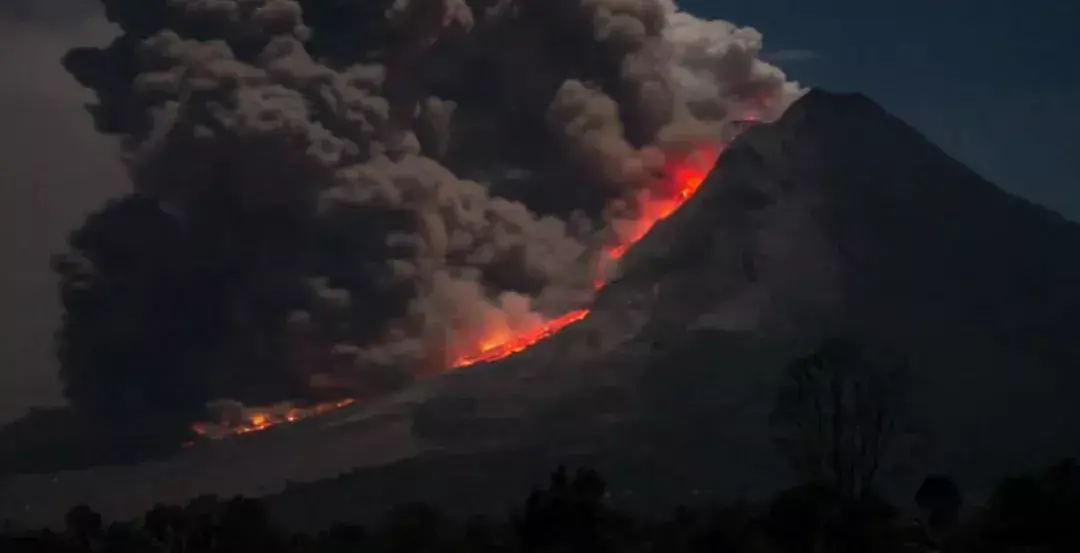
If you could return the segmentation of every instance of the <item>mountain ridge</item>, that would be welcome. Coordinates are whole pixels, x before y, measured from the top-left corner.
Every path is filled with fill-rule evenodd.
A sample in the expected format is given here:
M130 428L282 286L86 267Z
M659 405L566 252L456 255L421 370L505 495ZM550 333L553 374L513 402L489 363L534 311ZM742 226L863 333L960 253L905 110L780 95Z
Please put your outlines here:
M498 508L559 463L587 463L600 469L640 506L657 508L696 498L768 493L787 478L768 441L767 420L777 369L827 336L844 334L909 357L922 386L914 401L938 433L915 473L897 476L890 484L902 494L909 480L932 470L957 473L962 485L977 489L1009 470L1043 464L1046 458L1080 453L1080 407L1074 404L1080 348L1071 338L1080 318L1080 264L1061 253L1080 246L1080 225L1011 195L969 170L864 95L809 91L778 122L749 129L731 145L696 195L627 252L620 275L599 293L589 317L539 345L507 359L430 379L369 406L348 407L327 417L186 451L176 458L129 469L101 468L60 475L18 476L7 481L0 517L22 515L48 522L73 503L87 501L110 516L134 515L147 508L146 500L177 501L201 493L272 495L271 506L297 525L316 526L340 515L378 514L387 500L422 500L480 510ZM142 494L112 496L116 490L140 488ZM669 475L651 482L649 472ZM329 478L321 483L284 485Z

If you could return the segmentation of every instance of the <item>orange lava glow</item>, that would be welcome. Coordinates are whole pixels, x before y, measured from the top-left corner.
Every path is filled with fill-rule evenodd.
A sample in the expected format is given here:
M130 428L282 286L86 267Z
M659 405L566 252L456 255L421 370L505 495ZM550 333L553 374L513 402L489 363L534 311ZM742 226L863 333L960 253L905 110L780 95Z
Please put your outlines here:
M486 336L478 346L476 353L459 357L451 363L451 368L460 368L478 363L501 359L521 351L541 341L567 326L583 319L588 315L589 309L579 309L564 314L556 318L544 322L538 326L521 333L513 334L506 332Z
M696 192L712 169L723 149L722 144L700 146L686 156L674 156L669 159L662 178L658 179L655 187L637 198L637 217L629 221L623 221L618 233L620 240L602 250L595 285L598 290L605 285L604 275L609 267L620 259L630 247L644 237L655 224L671 215ZM522 332L513 333L504 328L492 332L479 341L473 353L459 356L450 363L451 368L460 368L482 362L498 360L519 352L550 336L569 325L585 318L589 313L589 309L580 309L569 312Z
M353 403L354 399L344 399L333 402L322 403L307 407L300 407L268 408L264 409L254 408L243 414L243 420L217 423L197 423L191 427L192 431L203 439L218 439L229 436L252 433L264 430L280 424L292 422L327 412Z
M627 227L621 230L618 243L608 246L603 253L606 259L614 261L620 259L630 247L642 239L656 223L668 217L673 213L695 194L715 164L723 148L720 144L700 147L688 155L669 159L664 176L658 183L657 187L642 194L638 199L638 214L634 220L621 222Z
M620 221L617 231L618 240L601 250L595 283L597 291L604 286L607 270L619 261L631 246L638 242L660 221L671 215L697 191L713 167L726 144L711 144L698 147L687 155L670 156L663 174L651 189L636 198L637 216L631 220ZM526 329L511 330L504 325L492 329L467 353L459 354L448 363L452 369L501 359L522 351L545 339L566 327L587 317L589 309L578 309L533 325ZM353 403L352 398L336 402L321 404L308 408L298 408L255 410L247 413L241 422L230 424L196 424L191 430L206 439L216 439L232 435L253 433L281 424L320 414Z

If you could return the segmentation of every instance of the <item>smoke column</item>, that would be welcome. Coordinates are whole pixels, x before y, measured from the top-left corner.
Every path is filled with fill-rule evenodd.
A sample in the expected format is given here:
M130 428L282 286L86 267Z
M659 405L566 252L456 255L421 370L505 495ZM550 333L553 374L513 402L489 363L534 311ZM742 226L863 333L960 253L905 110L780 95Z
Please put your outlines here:
M118 421L137 413L161 412L182 420L220 396L253 403L343 393L358 397L398 386L474 352L491 333L525 332L591 301L599 256L633 226L668 160L732 137L742 119L773 120L803 92L778 69L760 60L761 35L753 29L694 18L666 0L104 0L107 16L124 31L107 49L74 49L63 61L71 73L98 95L90 111L100 132L121 135L133 194L105 207L72 235L70 252L56 257L66 314L58 341L66 392L72 404L101 420Z

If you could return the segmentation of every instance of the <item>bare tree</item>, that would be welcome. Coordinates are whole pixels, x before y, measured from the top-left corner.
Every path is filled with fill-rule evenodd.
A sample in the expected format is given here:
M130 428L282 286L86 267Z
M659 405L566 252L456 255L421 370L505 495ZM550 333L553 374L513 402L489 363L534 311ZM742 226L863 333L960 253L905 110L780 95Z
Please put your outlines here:
M826 485L848 498L859 499L872 484L905 432L902 426L909 375L906 363L872 364L861 347L847 340L833 339L827 341L813 353L790 364L778 390L770 422L777 447L799 476L809 482Z

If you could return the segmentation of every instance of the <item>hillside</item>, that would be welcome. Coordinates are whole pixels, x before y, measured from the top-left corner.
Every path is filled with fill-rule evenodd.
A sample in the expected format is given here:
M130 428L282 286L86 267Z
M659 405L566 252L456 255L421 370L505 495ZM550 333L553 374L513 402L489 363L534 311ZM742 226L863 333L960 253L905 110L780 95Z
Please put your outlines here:
M386 504L417 498L461 511L499 509L561 463L595 465L613 483L616 499L632 506L653 508L702 497L764 494L785 482L766 432L775 370L825 336L843 334L910 359L918 384L912 408L932 434L908 473L891 477L890 486L902 492L908 480L940 469L957 474L962 485L976 491L1009 470L1043 465L1052 458L1080 453L1080 405L1071 400L1079 389L1080 347L1071 336L1080 324L1080 261L1068 254L1080 248L1080 226L1000 190L954 160L865 97L813 91L800 100L776 123L750 129L728 149L700 191L677 214L662 222L627 254L620 278L601 291L588 318L518 356L425 381L400 394L272 431L193 448L166 462L7 479L0 493L0 517L53 521L73 502L88 501L108 516L131 516L159 501L178 501L202 493L265 495L279 493L270 504L299 526L320 525L336 518L381 513Z

